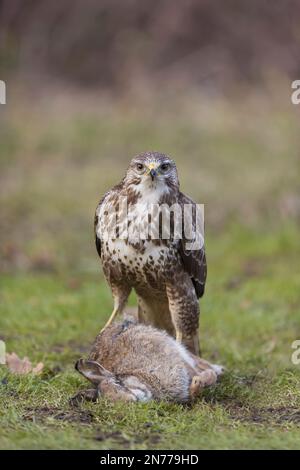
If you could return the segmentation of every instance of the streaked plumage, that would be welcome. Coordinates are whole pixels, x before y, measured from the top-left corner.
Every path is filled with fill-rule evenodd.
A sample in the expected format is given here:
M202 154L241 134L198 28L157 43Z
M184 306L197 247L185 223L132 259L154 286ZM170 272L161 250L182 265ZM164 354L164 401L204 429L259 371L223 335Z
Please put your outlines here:
M175 163L166 155L155 152L147 152L134 157L123 180L104 195L97 208L95 218L96 247L101 260L105 276L111 288L114 299L114 311L109 323L117 313L122 313L132 288L136 291L138 299L138 321L164 329L186 345L194 353L199 354L198 324L199 320L199 307L198 300L204 293L207 269L204 246L197 250L188 250L185 245L186 239L163 239L160 232L155 239L140 240L138 237L129 239L111 238L103 241L97 230L102 220L119 204L120 198L127 197L128 203L128 212L132 233L135 233L135 225L137 220L148 223L148 215L145 208L152 204L166 204L170 207L176 202L182 207L186 204L191 204L195 209L195 202L179 191L179 183ZM121 224L117 233L123 232ZM150 176L150 168L155 175Z

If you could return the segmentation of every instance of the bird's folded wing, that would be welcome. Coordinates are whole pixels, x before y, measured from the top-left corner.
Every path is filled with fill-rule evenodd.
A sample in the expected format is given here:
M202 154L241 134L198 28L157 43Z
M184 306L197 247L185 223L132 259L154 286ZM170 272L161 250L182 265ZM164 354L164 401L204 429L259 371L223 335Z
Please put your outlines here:
M198 298L202 297L204 293L207 274L207 266L204 243L200 249L190 249L191 242L192 240L187 239L183 224L183 236L179 243L179 249L185 271L189 274L194 285L196 293ZM196 205L194 201L182 193L180 193L179 202L182 207L182 214L184 214L184 205L190 204L192 207L191 216L191 220L187 217L183 217L184 224L192 224L193 231L196 232ZM200 240L205 235L202 233L196 233Z

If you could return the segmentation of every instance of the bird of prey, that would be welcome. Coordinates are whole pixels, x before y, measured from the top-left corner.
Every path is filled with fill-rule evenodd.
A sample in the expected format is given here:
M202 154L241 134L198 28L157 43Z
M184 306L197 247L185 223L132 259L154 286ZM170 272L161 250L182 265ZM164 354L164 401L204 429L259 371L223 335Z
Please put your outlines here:
M204 293L207 271L205 251L203 243L195 248L188 246L184 228L179 226L180 238L175 234L173 211L169 219L171 230L170 237L164 237L161 224L153 236L137 236L137 230L154 220L156 214L148 212L149 206L171 208L175 206L183 209L187 205L193 208L188 219L195 230L195 202L180 191L177 171L175 163L168 155L156 152L146 152L133 157L123 180L104 195L97 207L95 217L95 235L96 247L101 260L104 274L111 289L114 301L114 310L105 327L109 325L117 315L123 313L132 288L136 291L138 302L137 320L165 330L196 355L200 355L199 334L199 299ZM122 202L126 200L127 225L126 230L120 213ZM103 235L103 227L109 229L105 237ZM162 225L161 213L158 219ZM183 224L187 223L183 216ZM112 232L111 227L117 229Z

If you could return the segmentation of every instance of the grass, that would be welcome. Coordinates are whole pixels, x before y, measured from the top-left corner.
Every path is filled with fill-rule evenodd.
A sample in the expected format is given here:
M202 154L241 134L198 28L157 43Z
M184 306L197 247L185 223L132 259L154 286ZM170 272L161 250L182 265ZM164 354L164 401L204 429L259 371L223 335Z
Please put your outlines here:
M300 366L291 364L292 342L300 337L299 213L299 151L300 139L297 110L291 104L286 90L290 91L290 83L274 83L267 92L236 90L234 98L217 98L186 89L181 98L165 90L144 96L141 103L127 97L114 103L98 96L68 95L47 90L46 99L30 100L11 88L9 105L0 110L0 202L1 206L0 255L0 339L4 340L8 351L27 356L35 363L42 361L45 366L41 376L18 376L8 373L6 366L0 366L0 448L116 449L263 448L299 449L300 433ZM104 401L73 408L68 399L87 384L73 369L78 358L87 354L94 338L112 310L111 296L102 276L93 241L92 224L94 209L101 195L121 178L131 155L147 149L166 151L175 157L183 190L205 205L206 239L209 272L206 294L201 303L201 338L204 357L227 366L227 372L216 387L207 390L192 407L155 402L125 406Z
M202 397L192 407L165 403L133 404L125 407L121 404L113 405L102 399L96 404L83 404L75 408L69 404L69 399L78 389L87 386L73 368L75 360L86 354L94 337L111 310L110 294L103 280L96 275L71 277L67 275L47 274L6 275L2 277L1 302L1 329L8 351L15 351L22 356L26 354L34 361L44 361L45 368L41 376L14 376L1 366L0 405L1 423L0 448L28 448L139 449L245 448L294 449L299 447L300 431L300 368L291 363L291 343L300 336L300 274L295 275L300 253L298 239L299 233L293 225L276 234L265 234L263 243L259 234L232 227L229 236L219 240L212 238L207 240L210 268L207 292L202 303L201 331L204 357L227 366L227 373L215 388L206 390Z

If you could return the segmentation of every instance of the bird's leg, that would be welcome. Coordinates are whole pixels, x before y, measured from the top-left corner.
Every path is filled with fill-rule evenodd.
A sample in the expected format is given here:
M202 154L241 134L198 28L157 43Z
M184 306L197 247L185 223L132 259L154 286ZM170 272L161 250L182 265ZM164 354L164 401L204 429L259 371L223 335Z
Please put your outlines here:
M194 351L196 351L199 353L196 355L201 356L201 351L199 337L199 332L198 328L196 332L193 336L192 339L193 343L193 347Z
M184 344L189 351L198 356L200 355L199 336L199 305L195 290L191 280L187 273L183 272L181 273L177 273L176 279L171 282L167 282L166 287L170 314L174 327L176 340L181 343Z
M184 335L182 331L178 329L176 329L176 341L180 343L185 345L188 350L197 356L200 356L201 354L199 341L198 328L196 332L196 333L190 336L186 335Z
M114 300L114 308L112 313L110 317L104 326L101 331L102 332L111 324L118 314L122 314L127 302L131 289L127 287L121 287L123 288L117 287L112 287L112 289Z
M113 321L117 315L118 313L122 313L119 311L119 306L115 306L113 311L110 317L104 326L101 330L102 333Z
M176 329L176 341L180 343L184 342L182 341L183 337L182 331L181 331L178 329Z

